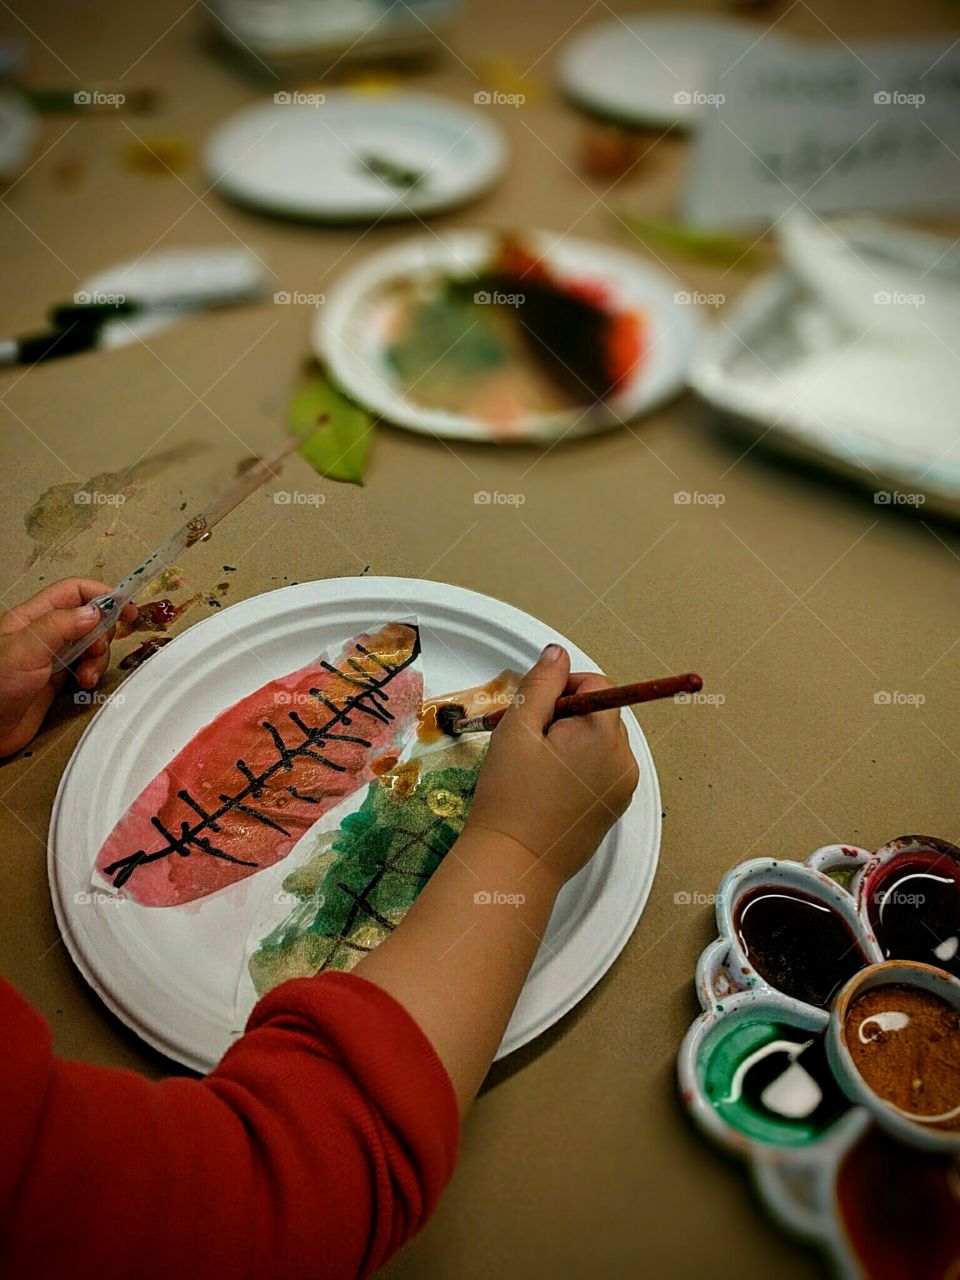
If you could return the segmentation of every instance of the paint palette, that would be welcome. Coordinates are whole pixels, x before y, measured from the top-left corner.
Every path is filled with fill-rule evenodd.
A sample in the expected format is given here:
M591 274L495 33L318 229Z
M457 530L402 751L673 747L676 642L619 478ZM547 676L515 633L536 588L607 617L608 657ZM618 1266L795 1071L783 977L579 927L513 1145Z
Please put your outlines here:
M703 1012L689 1029L679 1053L678 1072L683 1099L700 1128L722 1147L748 1161L760 1196L779 1224L826 1250L841 1277L911 1276L912 1280L937 1280L960 1274L960 849L937 838L904 835L874 852L836 844L819 849L804 863L763 858L739 864L723 877L715 903L720 936L700 956L695 981Z

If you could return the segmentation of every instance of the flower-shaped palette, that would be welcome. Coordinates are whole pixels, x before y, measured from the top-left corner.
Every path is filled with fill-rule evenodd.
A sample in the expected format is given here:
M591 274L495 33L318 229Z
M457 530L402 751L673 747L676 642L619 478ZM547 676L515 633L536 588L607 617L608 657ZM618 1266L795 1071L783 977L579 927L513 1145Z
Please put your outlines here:
M765 858L742 863L723 877L715 903L720 936L700 956L695 979L703 1012L684 1038L677 1063L682 1095L696 1122L715 1142L749 1161L762 1199L779 1223L829 1251L840 1276L937 1280L960 1276L960 849L937 838L904 835L873 853L853 846L824 846L803 863Z

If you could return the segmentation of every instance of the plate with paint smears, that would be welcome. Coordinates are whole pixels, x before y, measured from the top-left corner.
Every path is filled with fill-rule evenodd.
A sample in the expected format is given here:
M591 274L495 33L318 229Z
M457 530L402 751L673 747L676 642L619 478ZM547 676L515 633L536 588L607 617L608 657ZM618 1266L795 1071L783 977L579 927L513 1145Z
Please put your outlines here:
M388 220L426 216L459 206L479 196L500 177L507 157L502 133L488 115L454 101L423 93L362 93L343 90L325 93L280 92L273 100L247 109L223 122L207 142L204 158L207 175L222 195L241 204L289 218L322 221Z
M495 599L449 585L402 578L346 578L298 584L246 600L202 621L172 641L122 684L123 700L104 703L87 727L64 773L54 805L48 841L48 871L54 908L66 947L83 976L117 1016L157 1050L197 1071L209 1071L241 1032L235 1015L237 986L250 932L261 910L263 885L273 892L272 870L281 878L299 859L296 851L275 867L182 907L152 908L91 889L91 875L101 844L142 789L206 723L242 697L375 623L416 615L421 627L426 697L482 683L507 667L524 671L551 640L566 644L575 669L597 670L588 656L540 621ZM642 777L630 806L591 861L561 892L544 940L498 1052L499 1058L532 1040L574 1007L605 973L628 940L644 908L656 869L660 839L660 801L656 772L644 735L632 715L623 717ZM333 830L342 810L329 812L316 830Z
M473 228L410 238L370 255L333 283L314 321L312 343L315 353L344 392L390 423L419 433L486 443L552 442L618 427L658 408L683 391L699 328L695 310L678 297L674 281L657 266L628 250L540 229L509 234ZM571 357L559 358L540 332L549 309L533 290L541 263L551 282L568 295L596 300L612 324L602 341L603 359L621 363L625 325L632 329L626 341L633 344L614 389L604 396L596 395L573 366ZM505 254L526 264L500 288L490 282ZM539 315L534 332L533 306Z
M872 852L854 846L826 845L802 863L762 858L739 864L723 878L716 897L719 938L701 953L695 983L703 1012L688 1030L677 1059L682 1098L697 1126L718 1145L749 1162L764 1206L783 1227L825 1249L838 1276L858 1280L902 1275L925 1280L960 1274L960 848L935 837L903 836Z

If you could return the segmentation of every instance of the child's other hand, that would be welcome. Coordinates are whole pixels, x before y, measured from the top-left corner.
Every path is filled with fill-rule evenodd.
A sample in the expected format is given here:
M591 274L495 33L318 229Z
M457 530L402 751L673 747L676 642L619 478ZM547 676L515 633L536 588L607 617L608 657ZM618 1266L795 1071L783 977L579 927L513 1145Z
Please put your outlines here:
M110 591L108 584L80 578L69 578L54 583L0 617L0 758L20 750L33 738L54 698L71 677L69 672L53 674L52 661L62 646L84 636L98 624L99 610L87 602ZM80 688L90 690L96 686L109 663L109 646L114 634L113 629L92 645L73 667L73 677ZM124 609L122 619L130 621L137 616L136 606L131 604Z
M570 674L569 654L559 646L549 646L521 683L518 697L492 735L488 755L480 775L467 827L496 832L518 843L536 859L537 865L548 873L557 889L587 862L615 820L625 811L640 775L618 710L599 712L550 723L557 698L564 694L610 687L611 682L599 674Z

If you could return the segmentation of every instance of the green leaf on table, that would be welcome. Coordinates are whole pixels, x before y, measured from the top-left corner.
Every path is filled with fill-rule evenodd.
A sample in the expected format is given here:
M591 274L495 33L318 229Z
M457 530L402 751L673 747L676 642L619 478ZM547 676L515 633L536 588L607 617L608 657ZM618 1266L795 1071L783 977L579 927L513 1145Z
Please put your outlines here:
M320 369L311 369L295 391L288 408L287 423L289 433L295 434L315 428L300 447L299 453L320 475L342 482L362 484L368 458L373 440L374 426L372 416L340 392Z
M761 247L741 238L668 220L646 218L631 214L617 214L618 218L640 239L654 241L666 249L701 259L723 263L748 262L757 257Z

